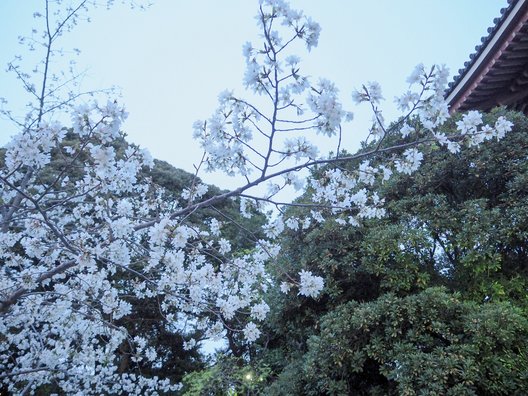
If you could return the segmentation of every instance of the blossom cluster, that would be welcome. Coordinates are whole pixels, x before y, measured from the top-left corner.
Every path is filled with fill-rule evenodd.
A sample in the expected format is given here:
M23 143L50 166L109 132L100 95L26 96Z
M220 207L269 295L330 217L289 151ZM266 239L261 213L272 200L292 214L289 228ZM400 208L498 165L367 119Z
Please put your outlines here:
M0 328L3 338L0 344L1 372L25 373L8 384L14 388L20 379L39 385L57 381L63 391L144 394L145 390L169 392L178 388L167 381L119 373L114 363L116 351L126 342L134 346L132 359L155 365L159 360L149 340L129 337L125 329L114 323L132 314L131 299L147 299L157 295L163 315L176 324L188 317L200 317L207 313L217 320L207 320L208 336L221 336L225 329L223 321L247 311L255 322L263 321L270 310L261 297L268 286L265 262L279 251L264 240L251 252L241 257L232 255L231 242L221 236L221 224L215 219L207 219L204 224L193 224L174 213L185 209L167 200L164 190L154 185L142 173L154 164L147 152L124 142L120 127L127 113L112 101L103 106L95 104L75 108L72 119L73 127L40 123L38 129L25 131L14 138L7 148L5 166L0 170L2 202L19 202L1 213L3 228L0 234L0 279L2 319ZM198 201L208 189L203 184L197 184L182 194L184 202L193 199ZM222 260L222 264L213 266L211 252ZM256 339L254 330L246 334L248 341Z

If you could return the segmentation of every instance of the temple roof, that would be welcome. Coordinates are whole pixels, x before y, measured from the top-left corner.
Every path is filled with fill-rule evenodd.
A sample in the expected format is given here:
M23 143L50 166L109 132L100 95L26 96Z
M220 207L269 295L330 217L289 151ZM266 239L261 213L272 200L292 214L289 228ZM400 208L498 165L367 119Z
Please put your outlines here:
M470 55L470 60L466 62L446 91L446 96L451 112L473 109L488 110L498 105L505 105L511 108L528 113L528 0L508 0L508 7L501 9L501 17L494 19L494 26L488 28L488 35L481 39L482 44L475 47L475 53Z

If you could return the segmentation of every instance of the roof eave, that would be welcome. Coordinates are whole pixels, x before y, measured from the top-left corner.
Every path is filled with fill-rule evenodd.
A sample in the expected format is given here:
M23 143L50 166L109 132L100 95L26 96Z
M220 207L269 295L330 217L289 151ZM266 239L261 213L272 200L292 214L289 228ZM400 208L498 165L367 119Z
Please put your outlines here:
M484 48L479 51L476 59L450 91L446 99L450 107L450 112L452 113L458 110L465 100L471 94L497 61L526 21L528 17L528 0L519 0L510 11L506 18L502 21L499 28L495 30L494 34L487 42Z

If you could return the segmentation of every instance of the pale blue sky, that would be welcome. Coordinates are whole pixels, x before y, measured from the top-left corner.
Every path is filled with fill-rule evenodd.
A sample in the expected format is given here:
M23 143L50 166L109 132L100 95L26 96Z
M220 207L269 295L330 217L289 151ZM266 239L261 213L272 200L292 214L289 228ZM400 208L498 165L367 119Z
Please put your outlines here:
M192 124L195 120L208 118L215 108L217 94L227 88L243 94L242 81L244 65L241 49L243 42L256 39L258 32L253 18L257 11L258 0L187 1L179 0L154 0L154 5L146 12L132 11L120 5L107 12L102 8L91 13L92 23L84 23L63 39L65 47L75 46L83 51L78 58L79 68L89 70L82 83L86 89L104 88L113 85L121 86L123 101L131 115L124 127L131 140L149 149L154 156L189 171L200 156L199 146L192 140ZM406 88L405 80L416 64L445 63L456 74L499 13L500 8L506 5L506 0L380 0L376 1L340 0L291 0L292 7L302 9L322 26L320 45L307 56L303 53L304 70L314 77L325 77L335 82L340 89L345 107L353 111L357 118L345 128L344 147L354 151L369 124L370 116L366 107L354 107L350 99L350 92L366 81L377 80L382 86L388 110L393 109L392 98ZM19 49L16 35L29 33L33 22L31 14L42 4L43 0L0 0L0 65L5 65ZM16 88L13 75L2 73L0 77L0 96L7 96L15 106L21 91ZM10 124L0 119L0 144L5 144L16 131ZM206 176L204 180L227 187L234 184L217 176ZM321 151L333 148L321 142Z

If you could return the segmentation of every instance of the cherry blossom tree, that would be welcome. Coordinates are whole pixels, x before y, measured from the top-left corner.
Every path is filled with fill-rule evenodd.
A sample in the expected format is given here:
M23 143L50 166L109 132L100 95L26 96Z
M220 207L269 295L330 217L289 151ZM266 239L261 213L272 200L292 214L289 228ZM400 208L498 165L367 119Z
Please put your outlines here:
M338 100L338 89L328 80L313 81L302 73L298 54L303 44L308 52L318 45L320 25L282 0L261 0L257 20L262 43L245 43L243 53L247 66L244 78L251 100L227 91L220 94L218 110L208 119L194 124L194 137L205 153L196 170L221 171L239 178L241 187L206 198L207 187L196 177L178 199L167 200L163 189L141 174L153 164L147 151L131 144L115 145L125 140L121 127L128 113L115 101L99 102L87 100L85 94L72 91L65 72L52 70L60 37L84 18L94 1L67 2L44 0L44 12L35 14L43 24L43 31L25 40L30 46L41 45L46 51L34 74L26 73L16 61L9 65L33 100L23 121L4 111L20 128L3 153L0 181L1 226L0 243L0 378L10 391L28 395L49 383L69 394L148 394L177 391L179 385L165 379L119 372L120 346L127 345L127 359L154 365L162 364L146 337L131 337L118 321L131 313L130 298L141 299L156 297L167 328L183 331L191 325L204 331L207 337L220 337L227 331L239 333L249 344L260 336L259 325L271 310L262 297L270 286L316 299L324 287L322 278L304 269L294 276L276 269L269 274L280 248L276 240L283 230L304 228L330 218L344 226L353 226L362 219L384 216L383 199L371 188L377 180L388 180L395 171L409 174L418 171L423 160L422 147L433 144L455 153L465 145L477 145L491 138L501 139L513 124L502 118L494 125L483 125L480 113L470 112L458 122L458 134L448 134L441 128L449 116L443 94L447 78L446 68L418 66L409 78L409 90L396 100L403 114L395 123L387 124L381 111L382 93L378 83L370 82L351 96L356 103L366 103L373 113L373 123L364 150L354 155L342 154L341 130L352 117ZM264 229L267 239L255 240L253 249L244 252L232 251L231 243L222 235L222 223L212 217L197 225L189 220L194 213L231 199L239 199L241 214L247 216L267 204L277 208ZM313 191L311 202L279 202L277 193L289 186ZM335 154L320 156L314 142L317 135L335 140ZM307 216L286 218L283 213L284 204L303 207ZM351 171L339 165L349 161L359 161L359 167ZM321 170L319 178L306 178L306 171ZM380 166L371 160L382 153L386 159ZM185 346L192 349L197 341L190 339Z

